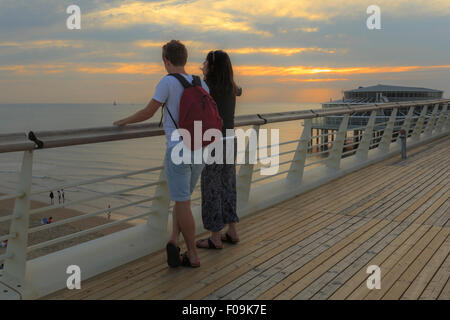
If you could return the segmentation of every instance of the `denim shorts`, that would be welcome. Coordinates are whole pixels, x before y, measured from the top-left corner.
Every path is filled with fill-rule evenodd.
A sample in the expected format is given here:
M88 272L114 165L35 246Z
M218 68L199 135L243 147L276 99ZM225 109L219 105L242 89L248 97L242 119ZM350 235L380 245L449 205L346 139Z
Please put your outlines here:
M205 165L203 159L201 160L202 164L194 164L194 153L185 148L180 154L183 155L183 152L190 152L191 165L187 163L175 164L172 160L171 154L174 147L172 147L168 147L166 151L164 163L166 177L170 195L171 201L184 202L190 200L192 194L203 170Z

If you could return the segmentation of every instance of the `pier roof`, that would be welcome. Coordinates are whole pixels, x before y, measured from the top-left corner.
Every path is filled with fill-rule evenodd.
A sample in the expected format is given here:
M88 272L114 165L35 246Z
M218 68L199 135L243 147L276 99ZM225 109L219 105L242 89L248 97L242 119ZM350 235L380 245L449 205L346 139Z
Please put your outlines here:
M364 87L360 87L357 89L345 91L346 92L373 92L400 91L404 92L406 91L411 92L409 91L424 92L443 92L440 90L430 89L428 88L414 87L398 86L388 85L378 84L374 86Z

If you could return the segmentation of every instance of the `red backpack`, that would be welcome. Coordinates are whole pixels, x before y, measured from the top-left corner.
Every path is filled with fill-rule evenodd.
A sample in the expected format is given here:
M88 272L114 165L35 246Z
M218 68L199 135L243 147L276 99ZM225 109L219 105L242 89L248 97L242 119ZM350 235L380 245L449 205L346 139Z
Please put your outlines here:
M212 97L203 89L200 78L197 76L193 76L193 81L191 85L181 74L168 74L174 77L183 85L184 89L180 102L179 111L179 123L177 125L168 108L167 110L174 124L177 129L181 128L186 130L190 133L191 139L191 146L187 145L191 150L195 150L194 143L195 139L194 134L194 121L202 121L202 147L205 147L215 141L203 141L203 134L209 129L216 129L222 132L222 118L220 117L216 103Z

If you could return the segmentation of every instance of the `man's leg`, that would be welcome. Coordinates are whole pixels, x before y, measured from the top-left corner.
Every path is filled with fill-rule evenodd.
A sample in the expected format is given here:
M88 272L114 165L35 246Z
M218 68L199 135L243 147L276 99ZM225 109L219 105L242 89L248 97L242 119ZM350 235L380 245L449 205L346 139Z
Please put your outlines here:
M176 217L178 222L178 226L182 233L187 246L188 256L192 264L198 264L199 262L198 256L195 244L195 224L191 210L190 204L190 200L182 202L176 202L175 205Z
M176 206L174 206L172 214L172 233L170 241L171 242L176 246L178 246L179 237L180 231L176 214Z

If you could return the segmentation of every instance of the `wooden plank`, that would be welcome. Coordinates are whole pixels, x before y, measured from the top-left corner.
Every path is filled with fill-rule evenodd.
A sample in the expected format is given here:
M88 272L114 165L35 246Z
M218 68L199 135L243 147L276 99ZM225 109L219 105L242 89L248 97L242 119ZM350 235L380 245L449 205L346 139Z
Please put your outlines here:
M97 293L89 298L120 298L121 295L125 296L141 289L144 290L148 282L155 286L163 283L171 278L182 279L188 271L196 271L183 268L174 270L169 274L167 271L167 265L161 272L153 274L143 273L137 277L121 283L117 283L112 287ZM304 216L291 215L287 220L272 222L265 228L266 232L264 235L259 235L255 237L251 238L246 235L241 235L241 242L239 243L238 252L233 246L232 251L227 249L227 258L231 259L242 252L239 251L250 250L245 253L251 254L252 250L255 250L264 245L264 240L280 233L280 226L284 226L291 229L295 228L298 224L311 223L315 219L320 220L326 213L310 213ZM207 256L202 256L202 273L208 267L218 260L223 258L224 253L219 251L213 252L207 252L202 250L198 253Z
M236 260L243 259L249 259L264 253L267 248L280 246L280 242L284 239L299 236L308 229L314 229L318 224L322 223L327 224L329 219L335 219L339 218L328 214L320 213L322 218L316 218L314 215L296 224L292 224L281 233L279 229L268 232L261 230L261 234L246 245L241 245L232 247L224 253L224 251L215 251L213 256L210 252L211 257L217 256L210 261L202 264L202 270L181 270L171 277L151 279L143 284L131 286L131 291L128 286L125 298L136 297L147 294L156 294L168 288L173 290L179 286L184 287L191 282L195 283L204 279L207 275L216 273L220 268L233 267ZM221 259L221 264L217 265L218 259ZM189 277L185 276L189 271Z
M441 169L436 169L431 172L425 169L423 174L415 177L415 184L404 185L394 191L392 191L383 198L378 201L379 202L373 204L368 210L365 210L360 214L367 217L375 217L384 218L388 215L394 210L397 209L407 202L410 199L417 194L424 188L426 188L429 184L434 183L437 179L442 178L440 174L443 168L439 168Z
M408 288L402 296L401 299L406 300L417 300L425 289L425 288L439 268L445 260L450 251L450 238L447 238L443 245L439 248L427 264L413 282Z
M446 259L427 286L424 291L421 295L419 299L422 300L434 300L438 298L441 294L448 295L448 292L443 292L444 287L449 280L450 276L450 253Z
M356 259L323 288L314 295L311 299L329 299L338 290L344 286L346 286L350 279L356 275L358 271L362 271L367 278L364 267L369 265L370 261L396 239L408 226L406 223L401 223L397 226L382 239L358 258ZM346 297L342 297L342 299Z
M392 197L392 193L389 189L387 191L363 205L356 210L352 212L352 215L357 215L367 209L372 208L373 208L375 204L386 199L386 197ZM426 169L423 169L411 176L406 179L397 185L397 188L399 188L406 185L411 181L417 177L426 172Z
M427 224L439 226L444 226L446 222L450 219L450 199L447 194L447 198L445 201L435 212L432 216L425 221L425 224Z
M331 257L336 257L338 253L345 252L344 248L350 248L355 245L357 239L362 239L368 236L379 228L383 228L386 223L373 219L359 229L340 241L336 244L322 253L306 264L291 274L285 279L259 297L257 299L272 299L276 297L284 291L297 283L297 281L327 261ZM293 292L292 296L296 294L298 292Z
M392 287L395 282L424 249L433 239L437 234L439 232L440 228L432 226L427 232L406 254L401 257L392 269L386 271L382 269L382 285L380 290L372 290L363 298L366 300L381 299L388 290Z
M399 299L408 288L420 272L438 249L446 239L450 233L450 230L446 229L441 229L434 239L430 243L420 254L408 267L401 276L394 284L385 294L382 299L395 300Z
M380 241L396 227L399 223L392 222L387 224L384 228L375 234L336 264L326 271L323 275L318 278L295 297L295 299L325 299L329 294L329 288L327 288L327 284L331 282L340 274L355 262L359 258L369 251L375 245ZM374 256L376 252L370 252L370 255Z
M179 290L189 288L199 282L211 284L208 280L212 280L215 287L219 284L222 286L231 281L240 275L268 260L296 243L313 234L340 218L339 216L331 216L329 219L317 225L310 222L302 228L297 228L292 230L286 234L277 241L269 243L262 247L253 254L249 255L244 252L239 260L234 260L232 264L225 260L223 262L224 268L219 272L211 272L208 276L203 273L198 273L192 276L187 283L181 283L176 279L166 283L155 290L149 295L142 295L141 298L162 299L169 298L170 295L178 292Z
M402 252L406 252L432 227L428 226L421 226L417 224L413 224L401 233L401 234L370 261L365 267L361 269L335 293L330 296L330 299L361 299L368 293L368 289L366 285L366 281L368 276L366 272L366 267L370 265L377 265L384 270L391 268L397 261L396 257L391 254L401 251L398 255L402 255Z
M438 300L450 300L450 278L447 282L447 283L441 293L438 298Z
M395 220L393 221L398 221L400 222L407 218L410 214L414 212L437 193L444 188L443 186L439 185L433 188L426 193L418 199L412 199L413 203L405 210L399 215L393 219ZM441 206L441 205L445 200L445 196L440 198L444 200L443 201L439 201L434 204L433 203L432 209L433 207L433 212ZM422 192L422 193L426 191L428 188Z
M322 235L318 238L307 243L299 243L267 262L248 272L231 283L229 289L226 288L228 285L210 295L209 298L213 296L220 297L226 299L237 299L237 298L250 300L255 299L269 287L271 283L270 280L273 276L280 277L276 275L280 273L285 276L299 268L301 265L305 264L319 253L324 251L364 225L369 221L359 218L343 217L336 222L347 221L338 225L331 225L324 229ZM242 277L245 277L251 273L250 281L244 282L240 287L238 282Z
M142 258L136 262L132 262L118 268L109 272L96 277L90 281L83 282L83 289L78 292L73 293L73 291L66 290L77 299L89 298L92 293L96 298L104 290L108 290L117 291L120 286L118 283L134 281L132 280L140 281L142 277L146 277L157 272L162 272L168 268L165 262L165 251L161 250L153 254L146 258ZM253 227L258 221L260 228L275 227L284 222L288 223L293 220L299 218L292 214L292 211L286 210L280 211L275 208L265 211L265 215L261 217L259 213L251 219L245 218L243 220L241 243L244 244L253 236L253 232L248 230L245 226ZM273 222L273 214L278 212L279 222ZM206 255L205 251L199 252L201 258ZM290 216L292 220L286 218Z

